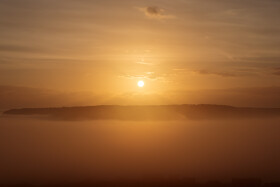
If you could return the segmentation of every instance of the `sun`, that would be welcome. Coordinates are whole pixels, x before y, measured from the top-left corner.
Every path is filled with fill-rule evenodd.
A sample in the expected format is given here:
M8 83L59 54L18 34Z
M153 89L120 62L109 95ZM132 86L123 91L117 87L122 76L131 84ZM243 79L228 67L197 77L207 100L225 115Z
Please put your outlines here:
M144 87L145 84L144 81L138 81L138 87Z

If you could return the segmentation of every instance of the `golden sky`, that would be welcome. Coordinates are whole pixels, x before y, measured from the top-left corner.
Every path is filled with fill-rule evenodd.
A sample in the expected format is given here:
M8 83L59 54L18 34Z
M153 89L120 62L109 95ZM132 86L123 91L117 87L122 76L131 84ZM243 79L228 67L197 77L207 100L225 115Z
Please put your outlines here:
M274 0L164 0L31 0L0 0L0 86L0 95L7 97L7 87L17 93L22 91L21 98L32 88L42 95L51 95L50 92L56 95L74 95L79 100L70 104L129 104L136 100L142 102L139 96L149 104L192 103L216 103L271 106L280 106L279 96L280 90L280 27L279 23L280 13L280 1ZM139 80L145 81L145 85L142 89L136 85Z

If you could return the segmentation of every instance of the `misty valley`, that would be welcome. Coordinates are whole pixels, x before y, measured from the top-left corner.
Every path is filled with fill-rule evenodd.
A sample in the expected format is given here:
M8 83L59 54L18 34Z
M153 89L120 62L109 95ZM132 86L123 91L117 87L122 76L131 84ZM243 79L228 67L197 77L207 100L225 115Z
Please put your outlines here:
M162 121L154 120L143 121L131 120L58 120L33 116L2 115L0 119L0 160L1 186L84 186L193 186L236 186L241 184L254 185L275 184L280 177L280 127L279 118L220 119L198 120L183 119Z

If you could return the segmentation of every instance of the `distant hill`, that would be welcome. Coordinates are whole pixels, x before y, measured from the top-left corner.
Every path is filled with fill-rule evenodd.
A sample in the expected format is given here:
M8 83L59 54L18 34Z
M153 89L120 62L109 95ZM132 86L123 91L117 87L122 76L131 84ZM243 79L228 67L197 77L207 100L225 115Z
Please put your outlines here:
M202 119L222 119L255 118L271 118L280 117L280 108L241 108L229 106L219 105L171 105L149 106L127 106L109 105L107 106L97 106L75 107L49 108L32 108L14 109L6 111L2 114L7 115L34 115L45 116L49 117L53 119L68 120L138 120L166 120L189 119L193 119L197 120Z

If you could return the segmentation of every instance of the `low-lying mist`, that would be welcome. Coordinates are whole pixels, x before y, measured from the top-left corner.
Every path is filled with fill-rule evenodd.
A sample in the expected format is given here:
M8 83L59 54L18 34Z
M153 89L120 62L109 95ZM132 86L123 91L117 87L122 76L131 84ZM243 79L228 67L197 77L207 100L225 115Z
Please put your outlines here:
M27 117L1 117L0 122L0 174L1 172L0 183L33 183L72 182L93 180L138 179L161 179L170 178L179 179L193 177L199 180L228 180L235 177L256 177L271 181L277 181L280 177L280 119L222 120L208 120L194 121L190 120L161 122L157 121L134 122L130 121L54 121L34 119Z

